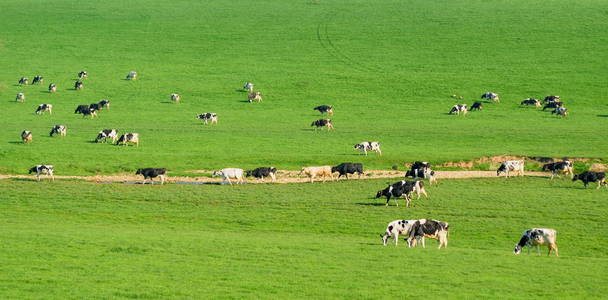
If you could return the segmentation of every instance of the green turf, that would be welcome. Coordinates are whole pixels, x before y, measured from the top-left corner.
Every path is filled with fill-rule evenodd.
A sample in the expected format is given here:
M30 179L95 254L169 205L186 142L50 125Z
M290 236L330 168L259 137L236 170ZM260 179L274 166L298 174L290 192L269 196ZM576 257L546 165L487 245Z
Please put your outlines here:
M59 174L83 174L129 172L139 167L166 167L173 171L205 168L273 166L286 169L356 160L374 168L387 168L394 164L421 159L436 162L505 154L607 158L604 130L608 124L608 108L605 103L608 53L608 2L596 0L576 1L411 1L307 1L141 1L26 1L3 2L0 16L0 64L0 173L23 173L35 163L54 164ZM527 97L541 98L552 93L560 95L572 114L564 120L535 109L519 107L518 102ZM91 143L99 130L108 128L141 133L140 148L125 148ZM500 93L501 104L487 103L484 110L461 117L446 115L452 104L464 102L470 104L487 90ZM335 132L313 132L309 124L320 117L311 108L321 104L335 105ZM98 120L85 120L72 113L76 105L96 102L105 98L112 100L112 110L101 112ZM368 139L382 142L384 156L357 157L351 145ZM248 104L241 88L245 81L253 81L264 97L263 103ZM202 126L195 113L218 112L219 126ZM44 85L20 87L15 84L20 77L45 76ZM68 125L67 138L48 138L48 132L55 123ZM78 71L90 72L83 91L71 90ZM54 104L54 115L37 116L32 113L40 102ZM34 143L20 145L19 133L25 129L34 131ZM182 105L170 104L169 95L174 92L182 94ZM133 82L124 80L128 71L138 71L140 78ZM46 86L51 82L59 85L57 94L46 93ZM26 103L12 102L17 92L26 93ZM465 100L450 99L451 94L463 95Z
M386 180L372 180L307 184L220 186L89 184L62 181L37 183L29 180L0 180L0 211L0 299L84 299L135 298L153 299L280 298L341 298L392 299L396 298L526 298L592 299L605 298L608 288L605 272L608 267L606 227L606 190L583 189L581 183L541 178L495 178L468 180L445 180L429 190L431 200L415 200L412 208L385 206L371 196ZM390 220L427 217L450 222L450 238L448 249L437 250L435 241L427 239L427 248L408 249L402 240L399 246L381 246L380 235ZM559 258L523 254L515 257L511 252L522 231L532 227L549 227L558 230Z

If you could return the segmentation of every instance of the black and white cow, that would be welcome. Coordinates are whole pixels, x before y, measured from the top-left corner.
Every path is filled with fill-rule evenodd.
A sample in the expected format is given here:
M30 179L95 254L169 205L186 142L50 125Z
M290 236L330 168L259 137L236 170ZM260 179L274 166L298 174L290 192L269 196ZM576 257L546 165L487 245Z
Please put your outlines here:
M78 105L74 112L74 114L83 114L89 111L90 109L88 105Z
M319 128L323 129L323 127L327 128L327 130L335 129L333 125L332 120L328 119L320 119L311 123L310 127L314 126L315 127L315 131Z
M531 105L536 107L539 108L541 107L541 104L539 100L532 98L528 98L521 101L520 105L525 105L529 106Z
M117 130L113 129L105 129L101 131L100 131L97 136L95 140L96 143L105 142L108 140L111 140L113 144L114 143L115 143L118 137L117 134Z
M44 113L45 112L49 112L49 114L52 114L52 107L54 107L50 104L40 104L37 108L35 112L36 114L40 115Z
M67 132L67 127L64 125L57 125L53 126L49 134L51 137L55 135L55 134L59 134L61 136L66 136Z
M412 230L410 231L410 235L408 239L408 244L414 247L419 240L425 249L425 238L430 238L438 240L439 244L438 249L447 248L448 242L448 234L449 224L446 222L435 220L424 219L420 219L412 225Z
M465 116L468 112L467 104L457 104L452 107L448 114L455 114L460 115L461 112Z
M340 177L344 175L348 181L348 174L353 174L357 173L358 174L358 178L360 178L363 173L363 165L360 163L354 163L348 162L346 163L342 163L336 166L331 168L331 172L333 173L337 172L339 173L338 177L338 181Z
M243 87L243 89L249 92L253 92L254 86L254 84L250 82L246 82Z
M434 170L431 170L430 165L428 162L423 162L417 161L411 166L410 170L406 171L405 176L405 178L410 177L414 179L419 178L424 179L428 179L430 184L436 183L437 181Z
M22 141L24 144L27 143L31 142L33 138L32 132L27 130L24 130L21 134Z
M86 71L82 71L78 73L78 77L82 79L83 78L88 78L88 73Z
M537 250L538 255L540 255L540 251L539 246L546 245L548 248L548 257L553 249L555 252L556 256L559 256L557 247L556 243L556 239L557 233L555 229L545 228L532 228L524 231L519 241L516 245L513 251L516 255L520 254L523 247L527 246L528 250L528 254L530 254L530 248L534 246Z
M28 174L36 173L36 177L37 181L40 181L40 176L42 175L46 175L51 178L52 181L54 181L54 176L53 171L54 173L54 167L51 165L37 165L28 170Z
M83 82L79 81L76 81L74 85L74 89L76 90L80 90L82 89L84 85L83 86Z
M561 100L559 95L550 95L545 97L543 102L545 103L552 102L560 102Z
M550 113L555 114L558 116L566 117L569 113L567 108L563 107L560 107L556 108Z
M252 176L255 178L261 179L263 182L265 177L269 177L272 179L272 183L276 181L276 175L277 169L273 167L260 167L253 170L249 170L245 171L245 176L248 177Z
M396 220L389 223L386 228L385 233L380 235L382 239L383 245L386 246L389 238L393 238L396 247L398 244L398 239L399 235L409 237L411 235L412 227L419 220ZM408 246L411 247L410 241L408 239Z
M427 199L429 197L424 188L424 185L422 181L407 181L403 180L388 186L388 187L383 190L378 191L375 198L379 198L385 196L387 200L385 205L388 206L391 197L395 197L396 206L398 206L397 198L402 197L406 200L406 207L409 207L411 202L411 195L414 191L418 196L418 200L423 193Z
M136 80L138 75L137 72L133 71L131 71L131 73L130 71L126 77L127 80Z
M598 189L603 185L608 187L607 182L606 184L605 173L603 172L599 172L587 171L577 175L574 175L572 181L580 180L583 181L585 188L587 188L589 183L592 182L598 182L598 184L597 189Z
M170 98L173 102L178 103L180 102L181 98L181 96L180 95L176 93L172 93L170 96Z
M56 84L51 83L50 85L49 83L48 90L51 93L53 93L57 91L57 87Z
M257 91L256 92L252 92L248 94L248 99L249 103L252 103L254 101L261 102L262 100L261 92Z
M506 177L509 177L509 173L512 172L517 172L518 175L523 176L524 176L524 172L525 162L522 160L511 160L503 162L497 170L497 176L500 176L501 173L506 173Z
M372 141L368 142L363 142L356 144L353 148L362 152L367 156L368 155L367 151L372 151L376 152L380 155L382 155L382 152L380 148L380 143L376 141L370 142Z
M545 111L547 109L555 109L563 106L563 102L549 102L545 104L542 110Z
M322 114L323 114L333 115L333 106L326 105L323 105L315 107L314 106L313 110L317 110L318 111Z
M477 101L472 104L474 105L472 105L470 110L472 111L476 110L480 110L484 107L483 106L482 102L478 101Z
M572 177L574 176L573 171L573 167L572 162L568 161L569 160L565 160L561 162L556 162L552 163L544 164L542 168L543 171L551 171L552 173L551 180L556 174L560 177L560 174L567 174L571 176Z
M43 76L42 76L36 75L38 76L35 76L32 82L32 84L42 83L44 80Z
M125 146L129 143L135 144L138 148L139 142L139 134L137 133L125 133L127 134L122 134L119 138L116 143L116 145L125 145Z
M209 120L211 123L211 124L216 123L217 125L218 121L218 118L216 113L202 113L204 114L199 114L195 117L198 119L200 119L202 120L204 124L208 124Z
M487 92L481 95L481 99L491 100L492 101L496 102L500 102L499 95L495 93L491 92Z
M98 103L100 107L100 109L103 108L107 108L109 111L110 105L110 101L106 99L103 99Z
M147 179L150 179L150 181L153 185L153 178L159 177L161 182L161 185L164 184L165 179L166 169L164 168L141 168L136 171L135 175L142 175L144 178L144 182L143 180L142 184L145 184Z
M18 93L16 96L15 101L20 102L24 102L26 97L25 98L25 94L23 93Z
M97 103L93 103L89 105L89 108L92 110L98 111L101 110L101 105Z
M20 79L18 83L21 85L28 85L29 83L29 79L25 77L24 77L20 78Z

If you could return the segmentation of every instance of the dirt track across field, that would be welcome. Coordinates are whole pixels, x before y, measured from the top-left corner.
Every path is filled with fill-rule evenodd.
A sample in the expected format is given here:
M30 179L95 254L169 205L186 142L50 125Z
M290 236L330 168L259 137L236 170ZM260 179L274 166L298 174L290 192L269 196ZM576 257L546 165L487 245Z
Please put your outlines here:
M141 176L124 174L122 175L103 175L81 176L70 176L56 175L55 179L77 179L100 183L120 182L127 183L141 183L143 179ZM496 177L496 171L435 171L438 179L461 178L473 178ZM206 176L195 177L173 176L169 176L165 182L190 184L221 183L221 178L213 178ZM360 179L397 178L404 178L404 171L382 170L368 170ZM294 183L307 182L310 180L304 176L299 176L297 171L278 170L277 175L277 183ZM31 175L0 175L0 179L16 178L29 179L35 180L35 176ZM537 172L526 172L526 176L533 176L548 177L551 173ZM246 178L245 183L269 183L270 180L263 181L252 178ZM207 174L211 174L213 171L205 170L196 170L191 173ZM350 178L357 179L357 175L351 175ZM41 179L46 181L46 176L42 176Z

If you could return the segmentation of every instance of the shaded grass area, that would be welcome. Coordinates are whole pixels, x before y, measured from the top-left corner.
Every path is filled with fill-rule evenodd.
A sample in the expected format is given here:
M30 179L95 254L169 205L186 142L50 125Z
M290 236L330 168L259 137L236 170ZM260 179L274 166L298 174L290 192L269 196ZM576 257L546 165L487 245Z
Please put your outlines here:
M1 246L0 298L201 298L303 298L387 298L395 296L421 297L420 290L433 297L570 298L602 298L607 291L604 271L608 265L606 254L606 190L583 189L579 183L541 178L445 180L429 190L431 200L415 200L412 208L386 206L372 198L376 190L384 187L386 180L347 181L309 184L214 186L92 184L60 181L54 183L0 180ZM405 245L383 247L379 237L390 220L428 217L451 222L449 249L437 251L435 241L428 241L428 248L407 249ZM559 258L533 255L514 256L511 251L524 229L539 226L555 228L558 232Z

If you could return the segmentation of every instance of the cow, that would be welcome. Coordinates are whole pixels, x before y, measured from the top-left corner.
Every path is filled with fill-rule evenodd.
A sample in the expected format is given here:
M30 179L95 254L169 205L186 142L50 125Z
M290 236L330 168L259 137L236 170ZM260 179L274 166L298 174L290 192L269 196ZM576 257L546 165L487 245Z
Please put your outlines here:
M53 126L49 134L51 137L55 135L55 134L59 134L61 136L66 136L67 132L67 127L64 125L57 125Z
M84 78L88 78L88 73L86 71L82 71L78 73L78 77L82 79Z
M98 111L102 109L101 108L100 104L96 103L93 103L89 105L89 108L92 110Z
M542 168L543 171L550 171L552 172L551 179L553 179L556 174L560 176L559 174L567 174L571 176L572 177L574 176L573 171L573 167L572 162L568 161L569 160L565 160L561 162L556 162L552 163L544 164Z
M23 143L25 144L26 143L32 142L32 140L33 136L31 131L24 130L21 134L21 138Z
M115 143L118 137L117 134L117 130L113 129L105 129L101 131L100 131L97 136L95 140L96 143L105 142L109 139L111 139L112 143Z
M410 181L402 180L389 186L383 190L378 191L375 198L379 198L385 196L387 200L385 205L388 206L391 197L395 197L396 206L398 206L397 198L402 197L406 200L406 207L409 207L411 202L411 195L414 191L418 196L418 200L423 193L427 199L429 197L424 188L424 185L422 181Z
M49 83L48 90L51 94L52 93L56 92L57 88L56 84L51 83L50 85Z
M419 178L423 179L427 179L429 180L429 184L437 183L437 178L436 180L435 172L428 167L421 167L415 168L415 165L412 165L412 168L406 172L404 177L410 177L414 179Z
M83 86L83 82L79 81L76 81L74 84L74 89L76 90L80 90L82 89L84 85Z
M252 103L254 101L260 102L262 101L262 97L260 92L259 91L257 92L253 92L248 94L248 99L249 103Z
M524 176L524 170L525 164L523 160L509 160L509 161L502 162L500 166L497 170L497 176L500 176L501 173L506 173L506 177L508 178L509 176L509 172L513 171L518 173L518 175Z
M521 101L520 105L532 105L538 108L542 107L541 106L541 104L539 100L532 98L528 98Z
M145 184L147 179L150 179L151 184L153 184L153 178L158 177L160 178L161 185L164 184L165 179L166 169L164 168L141 168L136 171L135 175L142 175L144 178L144 182L143 180L142 184Z
M465 115L468 113L468 109L466 104L457 104L452 107L452 108L448 113L448 114L452 114L456 113L459 116L461 112L464 116Z
M89 107L88 105L78 105L74 112L74 114L83 114L91 109Z
M16 96L15 101L18 102L24 102L25 100L25 94L23 93L18 93Z
M195 117L198 119L201 119L206 126L210 120L211 124L215 123L217 124L218 122L218 118L216 113L204 113L203 114L199 114Z
M243 183L243 177L244 173L243 169L237 168L225 168L218 171L213 172L213 177L219 176L223 178L223 183L227 182L231 185L232 185L231 178L236 179L238 185Z
M558 95L550 95L545 97L543 102L545 103L552 102L561 102L560 96Z
M269 177L272 179L272 183L276 181L276 177L277 169L273 167L260 167L253 170L249 170L245 171L246 177L248 177L252 176L256 178L261 179L263 182L265 177Z
M254 86L254 84L250 82L246 82L243 87L244 90L249 92L253 92Z
M50 104L40 104L37 108L35 112L36 114L41 115L45 112L49 112L49 114L52 114L52 107L54 107Z
M42 83L44 80L43 76L42 76L36 75L38 76L35 76L32 82L32 84Z
M181 99L181 96L180 95L176 93L173 93L170 95L170 99L176 103L179 103Z
M314 126L315 127L315 131L319 128L323 129L323 127L327 128L327 130L335 129L331 120L329 119L320 119L311 123L310 127Z
M326 105L323 105L315 107L314 106L313 110L317 110L318 111L322 114L323 114L333 115L333 106Z
M545 111L547 109L555 109L563 106L563 102L549 102L544 105L542 110Z
M598 184L597 189L598 189L603 185L608 187L607 182L606 184L605 173L603 172L599 172L587 171L580 174L576 175L573 176L572 181L580 180L583 181L585 188L587 188L590 181L591 182L598 182Z
M337 180L339 180L341 176L345 176L348 181L348 174L353 174L357 173L358 174L358 178L360 178L363 173L363 166L361 163L357 163L345 162L347 163L342 163L336 166L331 168L331 172L333 173L338 172L339 174L337 178Z
M376 152L380 155L382 155L382 152L380 148L380 143L376 141L372 141L374 142L362 142L357 144L353 146L353 148L362 152L367 156L368 155L367 151L372 151Z
M491 100L492 101L496 102L500 102L499 95L495 93L491 92L487 92L481 95L481 99Z
M137 78L137 74L138 76L137 72L133 71L131 71L131 73L130 71L126 77L127 80L136 80Z
M412 228L408 240L408 244L412 246L416 246L417 241L421 241L423 248L425 248L425 237L428 238L436 239L439 243L438 249L447 248L448 242L448 233L449 225L447 222L437 221L439 220L420 219L412 225Z
M480 110L484 107L483 106L482 102L478 101L477 101L472 104L474 105L472 105L470 110L472 111L476 110Z
M382 239L383 245L386 246L388 242L388 239L392 237L396 247L398 244L398 239L399 235L408 237L411 235L411 231L413 226L419 220L397 220L390 222L387 226L385 233L380 235ZM409 241L408 242L408 246L410 246Z
M25 77L24 77L20 78L20 79L18 83L21 85L28 85L29 83L29 79Z
M139 134L137 133L125 133L127 134L122 134L119 138L116 143L116 145L127 145L127 143L131 143L135 144L138 148L139 142Z
M548 257L553 249L556 256L559 256L557 247L556 242L556 237L557 233L555 229L545 228L532 228L523 232L519 242L515 246L513 253L518 256L521 252L523 247L527 246L528 250L528 254L530 254L530 248L534 246L537 250L538 255L540 255L540 251L539 246L547 245L548 249Z
M332 181L333 180L333 176L331 168L331 166L313 166L311 167L305 167L301 168L301 170L298 175L302 175L303 174L307 175L310 179L310 182L313 183L315 178L318 177L323 177L323 182L327 181L325 180L328 175Z
M110 101L106 99L103 99L98 102L98 103L100 107L100 109L103 108L107 108L109 111L110 105Z
M568 109L564 107L557 107L550 113L555 114L557 115L555 116L560 116L565 117L569 114Z
M51 178L52 181L54 181L54 167L51 165L37 165L29 169L28 174L36 173L36 177L37 181L40 181L40 176L42 175L46 175Z

